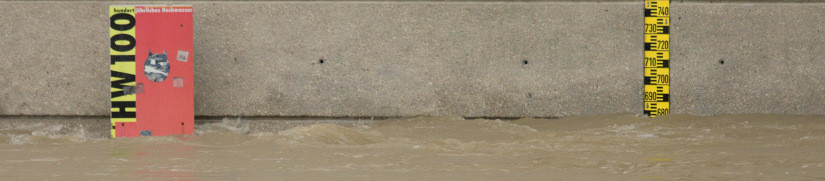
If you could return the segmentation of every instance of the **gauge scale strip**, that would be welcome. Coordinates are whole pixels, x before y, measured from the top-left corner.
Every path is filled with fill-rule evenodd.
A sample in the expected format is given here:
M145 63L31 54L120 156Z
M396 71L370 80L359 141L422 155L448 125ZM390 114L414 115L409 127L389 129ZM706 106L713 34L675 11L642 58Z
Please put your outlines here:
M644 114L653 117L669 114L670 108L670 92L669 88L670 82L670 72L669 39L670 29L669 6L669 0L645 0L644 7L644 90Z

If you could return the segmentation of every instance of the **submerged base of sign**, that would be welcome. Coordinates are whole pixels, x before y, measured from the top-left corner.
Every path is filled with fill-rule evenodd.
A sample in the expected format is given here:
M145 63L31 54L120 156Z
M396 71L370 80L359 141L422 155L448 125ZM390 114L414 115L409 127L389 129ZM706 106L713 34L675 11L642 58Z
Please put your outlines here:
M110 63L111 75L111 109L112 137L162 136L169 135L194 134L193 67L193 61L190 56L193 52L192 15L192 6L110 6L110 49L111 59Z

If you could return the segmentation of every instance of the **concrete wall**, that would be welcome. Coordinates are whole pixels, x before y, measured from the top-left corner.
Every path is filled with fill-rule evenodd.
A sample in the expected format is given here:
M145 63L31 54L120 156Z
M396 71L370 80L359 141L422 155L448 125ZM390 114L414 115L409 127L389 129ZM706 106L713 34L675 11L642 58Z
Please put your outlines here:
M642 113L642 3L635 1L590 1L582 3L558 2L254 2L191 2L195 7L195 112L203 116L394 116L443 115L499 117L537 116L542 117L623 112ZM671 113L699 115L745 113L825 114L825 81L825 40L824 31L825 3L739 3L673 2L672 6L672 104ZM125 3L91 2L0 2L0 115L108 115L108 5Z

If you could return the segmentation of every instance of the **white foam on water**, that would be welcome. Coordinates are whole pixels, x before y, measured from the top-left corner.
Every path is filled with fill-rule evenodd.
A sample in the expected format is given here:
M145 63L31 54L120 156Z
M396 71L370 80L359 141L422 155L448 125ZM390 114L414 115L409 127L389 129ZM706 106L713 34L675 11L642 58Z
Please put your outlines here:
M97 140L104 139L95 135L88 134L89 132L84 125L67 126L64 124L49 124L42 122L23 122L13 125L15 126L6 126L0 129L0 140L5 139L7 144L16 145L41 144L63 144L80 143Z
M373 131L363 131L332 124L315 124L308 126L300 126L284 131L277 133L280 135L292 140L297 143L317 144L340 145L360 145L373 144L384 140L380 133Z
M214 134L225 133L246 134L250 133L250 126L248 122L243 120L239 117L234 119L226 118L219 122L215 123L209 123L200 125L196 125L195 135Z

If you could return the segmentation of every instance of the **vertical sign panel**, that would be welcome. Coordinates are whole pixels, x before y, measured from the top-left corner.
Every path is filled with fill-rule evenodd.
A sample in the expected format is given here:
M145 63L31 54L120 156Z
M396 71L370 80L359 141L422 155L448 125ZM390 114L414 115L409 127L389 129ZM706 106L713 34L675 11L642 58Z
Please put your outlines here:
M194 133L193 68L193 45L192 6L110 6L110 31L111 109L112 137L156 136L190 134Z
M645 0L644 5L644 88L644 114L653 117L668 114L670 110L670 93L669 89L670 81L670 75L669 71L670 67L669 44L670 25L669 12L669 0Z

